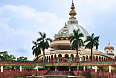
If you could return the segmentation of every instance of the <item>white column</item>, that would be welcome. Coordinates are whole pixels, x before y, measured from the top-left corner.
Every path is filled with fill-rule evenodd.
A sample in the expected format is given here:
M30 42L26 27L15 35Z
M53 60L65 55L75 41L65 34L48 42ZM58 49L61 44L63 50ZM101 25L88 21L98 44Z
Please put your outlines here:
M55 71L57 71L57 66L55 66Z
M1 72L3 72L3 66L1 66Z
M20 73L22 70L22 66L20 66Z
M86 55L84 60L86 61Z
M109 71L111 74L111 71L112 67L110 65L109 67Z
M82 61L82 57L80 57L80 61Z
M84 67L84 72L85 70L85 65Z
M69 65L69 71L71 71L71 67Z
M37 64L37 72L38 70L38 62Z
M95 66L95 72L97 72L97 66Z

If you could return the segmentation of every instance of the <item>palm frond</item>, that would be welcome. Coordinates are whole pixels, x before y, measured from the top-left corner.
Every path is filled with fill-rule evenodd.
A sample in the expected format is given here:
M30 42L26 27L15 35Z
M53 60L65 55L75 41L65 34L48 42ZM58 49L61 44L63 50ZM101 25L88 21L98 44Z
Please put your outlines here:
M38 32L42 38L43 34L40 32Z
M70 43L77 38L75 36L71 36L67 38L70 40Z
M41 41L42 40L43 40L41 37L37 39L37 42Z
M47 40L51 42L54 41L50 38L46 38L46 42Z
M48 49L49 45L48 41L46 41L45 44L45 49Z
M85 36L81 33L79 33L78 37L83 37Z
M36 45L36 42L34 41L31 42L35 45Z
M79 39L79 44L80 48L82 46L84 46L84 44L82 40L83 39Z
M44 32L42 37L43 37L44 40L46 38L46 34Z
M91 36L87 36L85 41L84 42L84 43L88 42L92 40Z
M74 36L77 36L78 32L75 30L73 30Z
M98 36L94 38L94 40L99 41L99 37L101 36Z
M91 37L94 38L94 32Z
M33 50L36 46L33 46L32 49Z

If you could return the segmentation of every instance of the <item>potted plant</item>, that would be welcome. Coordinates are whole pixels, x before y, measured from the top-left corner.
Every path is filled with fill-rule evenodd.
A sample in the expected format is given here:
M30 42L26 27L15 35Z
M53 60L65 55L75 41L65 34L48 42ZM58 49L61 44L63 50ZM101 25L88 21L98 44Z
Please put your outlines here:
M79 72L79 76L82 76L82 72L80 70Z
M48 68L47 70L49 71L51 69Z
M34 76L35 75L33 70L32 72L32 76Z
M73 68L73 71L77 71L77 68Z

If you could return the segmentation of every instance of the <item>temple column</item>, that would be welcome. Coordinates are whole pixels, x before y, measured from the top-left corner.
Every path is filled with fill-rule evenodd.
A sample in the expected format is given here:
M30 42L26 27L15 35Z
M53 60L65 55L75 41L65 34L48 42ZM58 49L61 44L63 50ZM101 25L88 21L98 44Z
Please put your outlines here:
M55 71L57 71L57 66L55 66Z
M82 61L82 57L81 56L80 61Z
M51 59L49 55L49 62L50 64L50 59Z
M71 66L69 66L69 71L71 71Z
M80 61L79 54L78 56L78 63Z
M109 67L109 71L111 74L111 71L112 67L110 65Z
M66 62L65 61L65 55L63 53L62 58L62 63Z
M97 72L97 66L95 66L95 72Z
M83 66L84 68L84 72L85 70L85 66Z
M51 64L53 61L53 55L51 55L50 62Z
M46 55L45 57L45 64L46 62Z
M86 55L84 60L86 61Z
M20 73L22 70L22 66L20 66Z
M53 55L53 63L55 63L55 55Z
M37 72L38 70L38 62L37 64Z
M42 58L42 64L43 62L43 56Z
M74 54L73 57L73 64L75 60L74 59Z
M1 72L3 72L3 66L1 66Z
M58 55L56 55L56 58L58 64Z
M70 64L70 60L71 54L69 54L69 62Z
M48 55L46 58L46 63L48 63Z
M88 54L88 61L90 61L90 56Z
M76 55L74 55L74 57L73 61L74 59L73 63L75 63L76 59L75 60Z

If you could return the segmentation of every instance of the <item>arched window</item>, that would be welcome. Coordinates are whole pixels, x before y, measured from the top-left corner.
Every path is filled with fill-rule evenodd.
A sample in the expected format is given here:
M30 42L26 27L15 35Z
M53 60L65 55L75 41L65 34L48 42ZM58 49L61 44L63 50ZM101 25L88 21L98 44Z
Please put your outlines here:
M108 50L107 53L108 55Z
M71 54L71 57L70 62L73 62L73 54Z
M62 61L62 55L60 53L58 57L58 62L61 63Z
M69 57L67 53L65 56L65 62L69 62Z
M112 50L111 53L112 55Z

